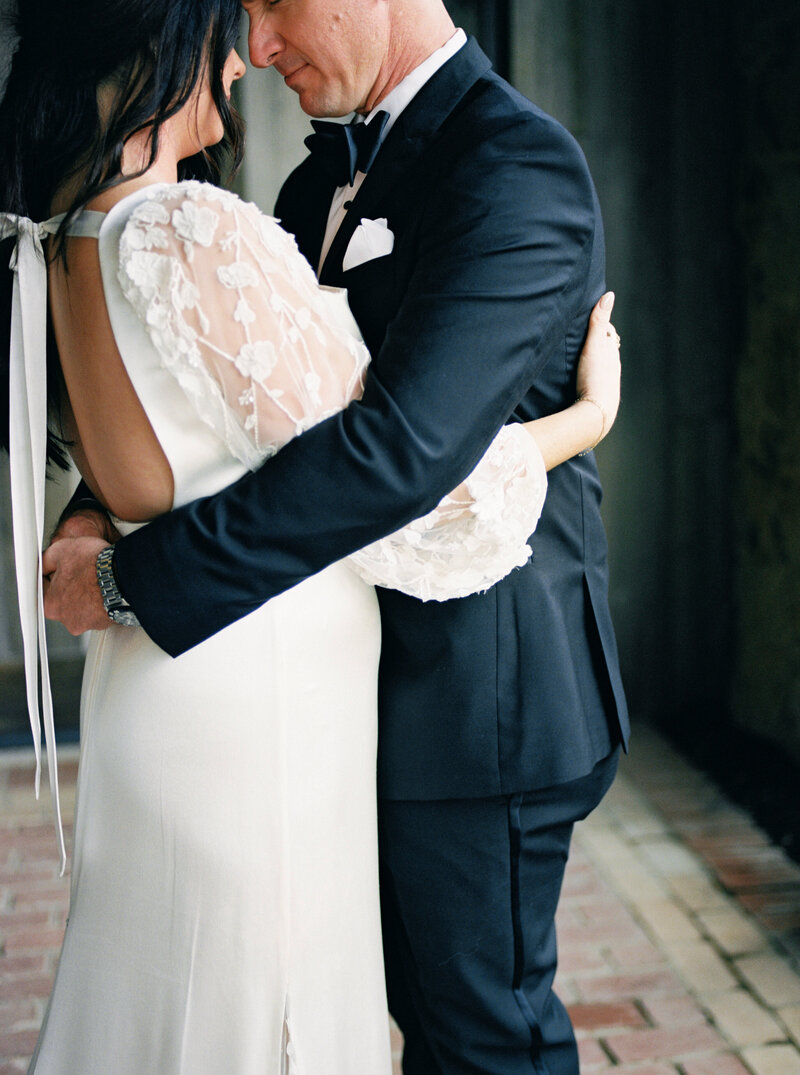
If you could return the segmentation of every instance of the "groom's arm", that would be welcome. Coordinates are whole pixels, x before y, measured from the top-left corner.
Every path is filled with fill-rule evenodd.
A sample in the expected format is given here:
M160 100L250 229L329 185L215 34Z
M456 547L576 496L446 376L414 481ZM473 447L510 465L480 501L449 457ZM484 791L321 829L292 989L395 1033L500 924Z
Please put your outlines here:
M415 267L403 303L369 372L363 398L293 441L266 465L222 492L163 516L116 544L115 565L119 585L151 638L176 656L318 570L428 511L471 470L582 306L589 307L596 296L586 296L586 280L600 226L586 165L575 143L554 122L523 113L503 130L494 130L439 179L426 207Z

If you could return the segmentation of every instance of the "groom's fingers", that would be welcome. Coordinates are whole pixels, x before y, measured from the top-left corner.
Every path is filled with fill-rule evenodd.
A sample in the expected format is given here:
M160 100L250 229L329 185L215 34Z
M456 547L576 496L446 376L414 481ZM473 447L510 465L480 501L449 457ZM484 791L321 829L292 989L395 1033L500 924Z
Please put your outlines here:
M96 562L98 553L109 544L105 540L94 537L57 540L43 554L42 566L44 577L44 609L46 618L60 621L72 635L77 635L89 630L103 630L112 624L105 610L97 581Z
M57 528L52 535L50 545L60 540L84 537L95 537L105 539L106 543L113 543L120 537L108 518L103 512L90 508L81 508L60 521Z

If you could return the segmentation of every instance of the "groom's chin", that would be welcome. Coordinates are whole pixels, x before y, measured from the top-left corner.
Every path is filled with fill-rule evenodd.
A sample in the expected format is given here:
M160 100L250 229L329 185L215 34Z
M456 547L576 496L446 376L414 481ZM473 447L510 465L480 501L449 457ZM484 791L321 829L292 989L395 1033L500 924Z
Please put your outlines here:
M300 106L304 113L313 118L334 118L348 116L354 111L354 106L342 99L343 95L326 91L326 87L320 84L320 78L318 72L308 64L283 78L287 87L297 94Z

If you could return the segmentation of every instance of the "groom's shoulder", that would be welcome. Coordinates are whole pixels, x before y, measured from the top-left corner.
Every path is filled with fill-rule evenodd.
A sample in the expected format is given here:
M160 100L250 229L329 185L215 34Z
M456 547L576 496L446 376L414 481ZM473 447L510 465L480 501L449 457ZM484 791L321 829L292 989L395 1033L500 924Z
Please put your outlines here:
M576 139L563 124L521 93L493 70L489 70L480 77L469 94L464 99L455 119L461 131L477 144L516 138L521 146L540 151L549 148L586 165L584 155Z
M442 125L428 146L427 161L443 177L448 177L453 184L494 187L495 191L504 190L510 195L516 187L522 198L528 191L537 198L557 190L574 189L576 198L587 205L594 200L594 187L584 154L576 139L563 125L490 69L477 79Z

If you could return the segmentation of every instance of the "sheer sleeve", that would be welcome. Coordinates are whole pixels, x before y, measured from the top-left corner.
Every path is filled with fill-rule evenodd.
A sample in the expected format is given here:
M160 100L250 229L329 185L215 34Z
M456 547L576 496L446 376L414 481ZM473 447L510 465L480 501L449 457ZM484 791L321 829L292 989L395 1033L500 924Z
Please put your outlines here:
M224 440L232 454L253 470L296 435L339 410L361 393L369 357L342 293L320 288L310 267L297 249L293 238L255 206L211 185L188 182L161 188L135 208L124 229L120 245L120 282L124 293L144 323L164 365L173 373L201 418Z
M139 315L164 366L174 375L200 418L208 424L242 463L253 470L291 439L361 396L369 356L346 302L345 291L322 288L290 235L272 218L232 194L206 184L188 182L158 188L132 211L120 241L119 278L123 293ZM425 599L445 600L484 590L529 558L528 537L535 528L547 490L544 465L533 438L518 426L504 427L472 474L428 515L348 558L363 579Z
M525 565L532 553L528 540L538 524L547 491L547 477L543 458L533 437L519 424L503 426L472 473L429 514L348 557L365 582L398 590L422 600L443 601L485 591L516 568Z

